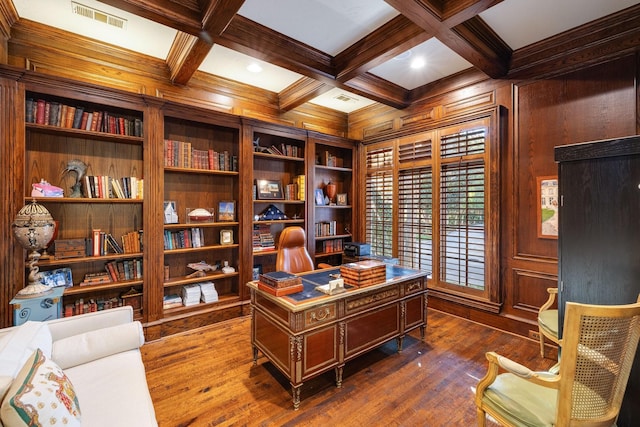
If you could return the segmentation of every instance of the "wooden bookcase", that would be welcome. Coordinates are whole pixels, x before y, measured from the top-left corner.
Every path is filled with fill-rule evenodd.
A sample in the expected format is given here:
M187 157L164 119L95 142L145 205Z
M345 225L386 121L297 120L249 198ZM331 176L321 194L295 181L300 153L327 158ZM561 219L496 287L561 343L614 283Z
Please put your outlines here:
M309 249L316 263L325 263L333 265L340 265L343 261L343 253L344 243L352 241L352 234L355 210L353 204L357 199L354 190L354 162L356 158L355 145L339 138L332 138L328 136L310 132L309 137L310 157L314 160L309 166L310 185L308 187L310 214L308 238ZM336 194L331 201L327 198L327 184L336 185ZM319 192L320 200L316 197Z
M252 212L250 236L248 243L252 249L252 265L255 273L274 271L279 235L283 228L293 225L297 225L307 229L306 212L306 192L299 191L298 183L306 181L307 135L304 131L247 120L244 129L245 138L244 145L252 148L252 163L250 176ZM284 217L270 216L266 212L276 210ZM273 191L275 186L280 186L280 191Z
M73 286L65 289L63 297L63 312L76 314L126 303L133 304L137 318L143 318L142 296L144 289L143 235L144 195L127 194L125 198L117 198L109 184L109 179L118 180L123 188L132 176L143 182L144 176L143 139L142 135L143 109L129 103L101 104L83 94L77 99L65 92L63 96L56 90L38 92L26 91L25 116L24 203L32 201L32 185L43 180L64 190L64 197L40 197L34 198L47 208L57 223L56 240L60 249L64 241L75 240L75 246L85 250L80 257L66 258L61 250L38 263L41 272L71 271ZM78 174L64 172L71 160L79 160L86 165L86 178L81 180L81 197L70 197ZM108 263L121 270L108 283L89 282L88 278L108 271ZM94 245L94 238L103 239L110 234L126 253L118 253L106 243ZM125 245L122 237L128 234L140 245ZM91 128L91 117L99 117L102 125L96 120L95 126ZM114 117L115 127L109 127L108 117ZM122 300L124 293L134 296ZM56 119L56 110L67 114L59 113L60 119ZM133 123L137 123L137 130L132 129ZM77 116L75 125L72 119Z
M240 130L238 121L216 121L216 115L208 114L197 116L191 109L188 114L178 109L173 109L164 115L164 134L163 214L166 206L175 216L164 219L163 246L165 274L163 278L163 297L174 295L182 297L183 287L203 282L213 282L218 296L217 301L184 306L163 308L163 318L167 319L197 311L215 310L217 306L238 302L241 297L241 279L242 266L239 249L241 236L241 229L238 214L240 191ZM217 268L213 271L206 271L204 277L192 277L196 270L189 268L188 264L202 262ZM211 218L188 215L197 209L204 209L212 214ZM227 274L221 270L225 262L236 271Z

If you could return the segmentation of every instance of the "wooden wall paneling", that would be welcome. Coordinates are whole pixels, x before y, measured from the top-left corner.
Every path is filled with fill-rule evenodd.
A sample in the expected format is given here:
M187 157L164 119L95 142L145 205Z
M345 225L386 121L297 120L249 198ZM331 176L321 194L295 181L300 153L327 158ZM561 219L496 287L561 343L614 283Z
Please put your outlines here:
M515 164L516 175L514 179L516 186L513 196L517 204L515 256L525 258L557 259L557 241L552 239L541 239L536 236L536 209L539 202L536 198L536 176L557 175L557 170L553 158L553 147L586 140L592 140L629 135L635 133L635 61L632 55L614 62L601 65L553 79L529 82L517 85L514 107L517 111Z
M12 325L12 311L9 302L25 284L24 260L25 252L20 245L14 238L11 226L17 213L24 204L23 191L23 180L25 163L24 156L25 132L23 124L24 120L24 89L15 79L7 78L0 78L0 142L0 181L4 184L0 185L0 198L3 202L3 206L0 216L0 221L3 225L0 229L0 308L0 327L6 327Z

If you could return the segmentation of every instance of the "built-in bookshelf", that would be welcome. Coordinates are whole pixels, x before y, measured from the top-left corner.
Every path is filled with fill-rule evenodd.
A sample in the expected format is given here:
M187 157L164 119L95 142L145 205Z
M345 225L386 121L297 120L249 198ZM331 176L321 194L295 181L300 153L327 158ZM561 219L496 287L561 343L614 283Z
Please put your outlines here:
M253 266L257 271L264 272L274 271L279 234L286 226L297 225L306 228L306 133L282 127L254 125L244 132L252 138L244 143L251 143L252 147L253 172L252 187L253 216L252 220L252 244Z
M164 173L163 177L164 189L163 213L164 217L163 244L164 261L163 294L163 315L165 319L196 311L215 310L217 306L240 301L241 269L240 243L241 233L238 211L240 196L239 160L240 152L240 126L234 127L217 124L214 119L190 120L181 115L167 114L164 118ZM214 288L214 298L205 290Z
M141 298L132 300L128 295L142 295L144 286L143 231L144 178L143 173L143 112L130 105L106 105L89 101L84 97L76 99L59 96L53 93L27 91L25 102L25 163L24 196L25 204L34 199L48 209L56 223L54 240L38 264L40 271L53 280L63 280L66 286L63 296L64 314L71 315L127 304L134 305L137 318L142 318ZM63 191L51 193L42 191L49 184ZM136 196L132 197L130 183L133 178ZM121 184L128 184L126 197ZM45 197L54 193L57 197Z
M352 240L352 227L354 223L354 212L353 203L356 199L353 188L355 151L354 145L344 140L314 133L310 133L309 144L312 150L313 163L310 167L312 183L308 190L313 198L312 217L309 223L308 237L316 264L321 263L337 265L343 263L343 255L344 243Z

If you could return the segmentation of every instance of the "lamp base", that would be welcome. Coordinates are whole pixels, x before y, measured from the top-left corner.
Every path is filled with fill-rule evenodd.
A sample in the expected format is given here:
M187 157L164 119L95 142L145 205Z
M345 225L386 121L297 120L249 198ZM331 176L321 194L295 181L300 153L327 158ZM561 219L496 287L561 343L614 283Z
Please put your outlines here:
M15 298L31 298L43 296L52 293L53 289L50 287L40 283L31 283L18 292L15 296Z

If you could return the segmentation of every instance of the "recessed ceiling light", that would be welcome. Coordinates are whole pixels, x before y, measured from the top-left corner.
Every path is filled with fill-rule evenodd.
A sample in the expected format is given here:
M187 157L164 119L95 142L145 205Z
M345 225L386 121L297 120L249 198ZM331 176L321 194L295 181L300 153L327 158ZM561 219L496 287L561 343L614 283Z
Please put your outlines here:
M259 64L255 63L251 63L251 64L247 66L247 70L254 73L259 73L263 70L261 66Z
M423 68L426 64L426 62L424 58L420 57L415 57L411 62L410 67L413 69L418 69Z

